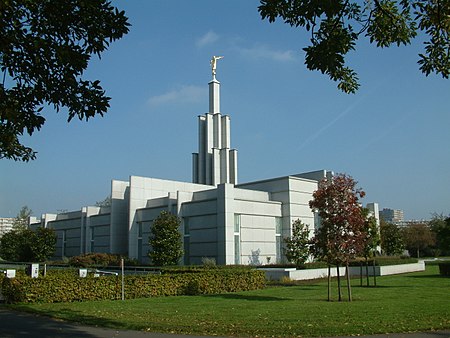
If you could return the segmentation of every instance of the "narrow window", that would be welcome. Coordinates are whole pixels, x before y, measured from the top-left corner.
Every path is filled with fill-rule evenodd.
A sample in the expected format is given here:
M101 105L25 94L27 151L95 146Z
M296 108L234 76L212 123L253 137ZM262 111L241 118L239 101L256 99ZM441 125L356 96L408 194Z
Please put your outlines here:
M138 234L137 238L138 252L138 260L140 261L142 260L143 242L142 238L143 236L143 227L142 222L138 222Z
M234 217L234 238L235 264L237 265L241 264L241 250L240 245L241 247L240 239L241 219L241 215L239 214L235 214Z
M275 220L275 226L276 252L276 261L277 263L281 263L282 257L282 243L281 239L282 229L282 218L280 217L276 217Z
M235 214L234 217L234 233L240 233L241 216L240 214Z
M190 230L189 219L190 218L186 217L184 219L184 239L183 243L184 253L184 265L190 265Z
M65 257L66 250L67 240L66 230L63 230L62 233L62 245L61 256L64 257Z
M90 251L93 252L95 251L94 247L95 235L94 229L96 228L92 227L89 229L91 230L90 233L91 237L90 235Z
M186 265L190 265L190 236L185 236L184 239L184 264Z

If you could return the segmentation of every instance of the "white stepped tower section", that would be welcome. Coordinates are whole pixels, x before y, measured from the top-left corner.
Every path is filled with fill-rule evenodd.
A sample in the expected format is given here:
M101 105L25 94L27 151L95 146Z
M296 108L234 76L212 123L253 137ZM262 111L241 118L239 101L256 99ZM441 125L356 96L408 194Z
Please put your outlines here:
M237 149L230 149L230 118L226 115L221 116L220 109L220 82L216 80L214 72L213 78L209 85L209 113L198 117L198 132L199 146L198 153L193 153L193 183L212 185L217 185L223 183L237 184Z

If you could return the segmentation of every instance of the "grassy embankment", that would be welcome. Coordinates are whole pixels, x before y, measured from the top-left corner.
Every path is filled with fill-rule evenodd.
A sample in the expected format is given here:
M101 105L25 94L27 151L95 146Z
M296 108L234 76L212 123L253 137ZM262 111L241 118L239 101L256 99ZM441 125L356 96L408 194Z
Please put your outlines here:
M438 275L438 266L428 266L425 272L381 277L377 278L377 287L359 287L359 279L352 280L354 302L326 302L327 290L326 281L316 281L304 282L291 286L270 286L263 290L219 295L169 297L120 301L104 301L71 303L14 305L12 308L30 311L62 319L112 328L176 333L233 336L329 336L386 333L450 329L450 279ZM336 289L333 287L334 297L336 299ZM344 300L346 295L344 286L343 290Z

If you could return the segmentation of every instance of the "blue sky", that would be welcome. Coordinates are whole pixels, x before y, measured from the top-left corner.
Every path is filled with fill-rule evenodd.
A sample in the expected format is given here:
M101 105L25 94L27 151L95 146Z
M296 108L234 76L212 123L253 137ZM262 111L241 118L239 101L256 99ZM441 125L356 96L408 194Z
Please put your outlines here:
M366 192L365 202L378 202L381 208L404 209L406 219L428 219L433 212L450 214L450 132L450 82L435 75L425 76L418 70L417 55L423 49L419 41L408 47L378 49L362 40L356 51L349 56L349 63L359 74L361 88L356 95L342 94L325 75L305 70L303 48L308 40L308 35L280 22L273 24L260 20L257 0L197 1L114 1L115 6L126 11L132 26L129 34L113 44L100 60L94 57L84 78L99 79L112 100L109 113L88 122L75 120L68 124L65 112L45 111L46 123L42 130L22 140L39 152L37 160L27 163L0 160L0 217L14 217L23 205L28 205L36 215L61 210L76 210L104 199L110 193L110 179L126 180L132 175L191 181L191 153L197 151L197 116L208 111L208 83L212 77L209 62L212 55L224 55L218 64L217 78L221 83L221 112L231 116L231 147L238 149L238 180L244 182L322 169L352 175Z

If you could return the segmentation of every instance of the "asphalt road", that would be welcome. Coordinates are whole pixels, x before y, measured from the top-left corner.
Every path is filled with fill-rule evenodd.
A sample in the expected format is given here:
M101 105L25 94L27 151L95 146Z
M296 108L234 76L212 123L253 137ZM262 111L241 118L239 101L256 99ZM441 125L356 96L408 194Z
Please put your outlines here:
M0 338L7 338L25 337L42 338L110 338L115 337L126 338L184 338L187 336L178 335L154 333L137 331L109 329L91 326L85 326L70 322L54 319L49 317L41 316L23 312L13 311L0 304Z
M125 330L118 330L89 326L85 326L75 323L58 320L43 316L36 315L23 312L13 311L0 304L0 338L7 338L23 337L44 338L111 338L113 337L128 338L193 338L201 336L188 336ZM359 336L369 338L450 338L450 331L442 331L418 333L389 334L366 336ZM200 337L205 338L205 336Z

